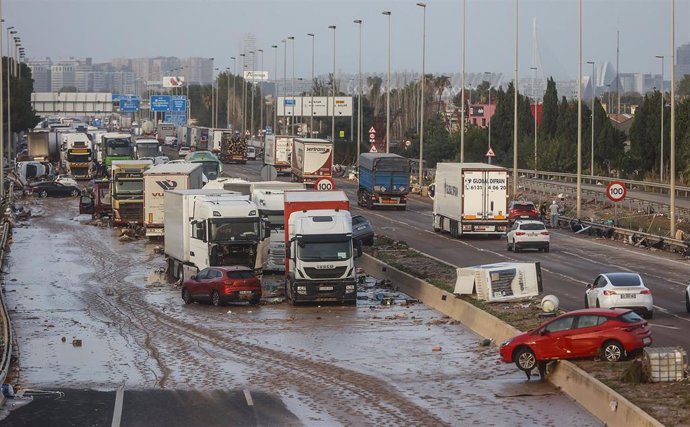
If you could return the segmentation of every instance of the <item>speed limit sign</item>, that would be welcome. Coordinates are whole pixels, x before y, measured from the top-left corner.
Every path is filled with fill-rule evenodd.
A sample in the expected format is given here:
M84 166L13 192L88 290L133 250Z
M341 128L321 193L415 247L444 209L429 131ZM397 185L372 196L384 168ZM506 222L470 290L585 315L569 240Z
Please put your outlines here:
M611 201L616 202L622 201L625 197L627 193L626 187L624 183L619 181L613 181L608 184L606 191L606 195Z
M335 188L335 184L332 178L328 177L322 177L315 181L315 182L314 186L315 190L323 191L327 191L334 190Z

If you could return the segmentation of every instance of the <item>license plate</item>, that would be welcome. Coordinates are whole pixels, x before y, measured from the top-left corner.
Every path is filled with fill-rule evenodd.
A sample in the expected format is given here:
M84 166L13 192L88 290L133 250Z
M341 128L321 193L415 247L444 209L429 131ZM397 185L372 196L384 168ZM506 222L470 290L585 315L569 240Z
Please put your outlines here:
M621 294L621 299L634 299L636 298L636 294Z
M383 203L386 204L393 204L398 202L395 200L383 200Z
M474 229L476 231L494 231L495 227L493 226L475 226Z
M320 289L320 291L331 291L333 290L333 286L321 286Z
M522 215L519 217L524 219L525 218L529 218L529 216L527 215Z
M366 228L366 226L360 226L355 229L357 230L362 230Z
M648 345L651 343L651 338L647 337L645 338L643 338L643 344Z
M529 233L528 236L532 237L536 237L537 235L537 233Z
M252 291L240 291L240 295L251 295L252 293Z

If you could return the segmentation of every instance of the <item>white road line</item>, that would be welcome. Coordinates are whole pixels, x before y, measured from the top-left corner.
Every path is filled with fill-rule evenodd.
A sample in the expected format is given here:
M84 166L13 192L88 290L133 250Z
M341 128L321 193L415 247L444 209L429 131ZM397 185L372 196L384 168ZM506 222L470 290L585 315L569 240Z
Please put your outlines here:
M664 325L652 323L649 323L651 326L676 330L681 329L675 326L665 325Z
M248 406L253 406L253 400L250 391L245 389L246 390L243 390L246 401Z
M123 406L124 384L116 389L116 394L115 403L111 427L120 427Z

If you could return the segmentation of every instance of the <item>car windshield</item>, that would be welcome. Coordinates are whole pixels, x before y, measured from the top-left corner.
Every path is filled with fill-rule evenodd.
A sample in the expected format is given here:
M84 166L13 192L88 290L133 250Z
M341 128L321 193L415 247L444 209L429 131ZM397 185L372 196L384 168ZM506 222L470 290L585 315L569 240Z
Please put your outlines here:
M632 311L630 311L618 316L619 320L625 323L635 323L639 322L643 320L638 314Z
M610 282L614 286L626 287L637 286L642 286L640 278L637 274L623 273L615 273L613 274L608 274L607 276Z
M337 261L349 259L351 256L351 242L349 239L344 241L326 242L300 242L298 252L298 257L304 261Z
M544 230L546 226L542 223L523 223L519 226L521 230Z
M211 225L210 234L212 243L235 241L245 241L249 240L253 241L258 240L258 229L259 227L258 218L254 219L249 218L247 219L214 219L210 220Z

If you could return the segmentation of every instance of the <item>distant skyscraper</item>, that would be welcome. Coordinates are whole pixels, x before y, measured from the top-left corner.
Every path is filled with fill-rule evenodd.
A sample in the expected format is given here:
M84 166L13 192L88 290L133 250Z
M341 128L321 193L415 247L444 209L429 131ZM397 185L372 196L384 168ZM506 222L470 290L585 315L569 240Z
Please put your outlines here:
M41 60L34 60L28 61L27 65L31 70L34 83L34 92L51 92L51 71L52 61L49 57Z
M258 54L256 44L256 36L252 33L245 33L242 40L241 53L245 53L244 62L247 66L247 70L259 69L254 66L258 64ZM254 54L250 54L251 51L255 52Z
M684 76L690 74L690 43L676 47L676 77L678 80L682 80Z

